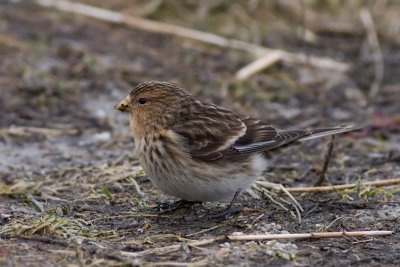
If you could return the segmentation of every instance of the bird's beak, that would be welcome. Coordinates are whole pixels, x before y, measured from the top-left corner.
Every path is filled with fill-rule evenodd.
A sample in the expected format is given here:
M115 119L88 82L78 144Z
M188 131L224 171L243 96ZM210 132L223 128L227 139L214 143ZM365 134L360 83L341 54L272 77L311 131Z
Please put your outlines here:
M130 112L131 110L131 103L129 95L127 97L118 104L113 107L117 110L119 110L123 112Z

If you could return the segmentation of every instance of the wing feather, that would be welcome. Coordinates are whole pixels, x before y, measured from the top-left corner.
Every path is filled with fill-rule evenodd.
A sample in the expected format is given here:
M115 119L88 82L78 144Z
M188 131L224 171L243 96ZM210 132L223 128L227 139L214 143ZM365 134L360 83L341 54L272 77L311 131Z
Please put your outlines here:
M248 117L241 118L234 113L224 108L211 104L207 104L196 101L192 104L195 108L188 117L188 120L171 129L177 134L181 136L191 157L197 159L204 161L213 161L225 157L233 157L251 153L264 152L269 150L278 149L296 141L301 141L324 136L349 131L355 128L341 127L336 127L312 130L280 130L259 120Z
M238 115L222 107L211 104L199 103L196 101L193 106L197 109L192 111L187 121L184 122L172 129L175 133L181 136L186 142L187 149L192 157L204 160L214 160L223 156L222 152L233 145L241 136L245 135L247 127Z

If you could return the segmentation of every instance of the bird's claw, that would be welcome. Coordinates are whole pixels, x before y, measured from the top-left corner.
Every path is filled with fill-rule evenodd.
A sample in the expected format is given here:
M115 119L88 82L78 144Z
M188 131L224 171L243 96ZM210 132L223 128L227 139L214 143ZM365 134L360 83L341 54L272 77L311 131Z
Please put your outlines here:
M227 208L221 211L215 212L217 213L212 213L205 216L205 221L218 220L226 220L236 214L240 213L240 212L242 209L242 207L237 206L233 205L229 205Z
M177 200L179 201L171 202L161 202L155 207L155 211L161 213L169 212L170 211L174 211L180 209L184 209L192 207L194 204L201 203L201 202L192 201L182 200Z

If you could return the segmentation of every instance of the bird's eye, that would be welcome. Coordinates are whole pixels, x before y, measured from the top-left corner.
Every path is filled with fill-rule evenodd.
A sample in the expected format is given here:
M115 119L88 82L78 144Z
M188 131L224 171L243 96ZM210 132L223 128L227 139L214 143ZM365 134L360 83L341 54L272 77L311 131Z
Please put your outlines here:
M139 98L138 103L141 104L145 104L147 102L146 98Z

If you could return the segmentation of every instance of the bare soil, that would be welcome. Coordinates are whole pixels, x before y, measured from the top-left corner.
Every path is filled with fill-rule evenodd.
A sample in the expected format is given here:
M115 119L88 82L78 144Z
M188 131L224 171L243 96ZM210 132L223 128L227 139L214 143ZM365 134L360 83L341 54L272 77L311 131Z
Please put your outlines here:
M301 65L278 64L242 83L230 82L235 72L253 59L240 52L201 45L166 36L158 35L39 7L29 1L0 1L0 266L119 266L132 265L171 266L179 265L252 266L346 266L351 265L400 266L400 188L396 186L376 189L363 186L363 182L400 177L400 66L399 41L379 32L385 67L384 77L378 94L372 101L366 97L374 77L374 63L365 51L366 41L363 31L353 34L317 31L318 42L309 44L296 35L288 22L283 31L280 25L287 15L283 10L282 21L273 18L267 37L261 36L262 45L330 57L353 64L352 72L344 73ZM258 198L244 193L237 203L244 208L241 213L226 220L204 220L205 215L225 207L227 203L203 203L186 209L160 213L155 210L159 202L176 200L153 187L133 155L133 141L130 136L127 116L114 110L113 106L127 95L132 87L145 80L163 80L177 82L201 99L230 107L240 113L249 113L282 128L330 126L349 123L365 126L361 131L337 137L327 176L332 184L361 183L357 189L345 191L294 195L304 210L299 221L292 210L287 211L258 192ZM285 152L274 160L273 169L266 172L263 179L290 187L314 185L318 180L328 140L318 140ZM392 236L365 238L311 239L283 241L232 242L225 237L236 232L249 234L314 232L316 231L392 230ZM133 5L121 0L107 6L104 0L104 7L136 13ZM184 9L186 19L199 12L190 1L185 5L170 4L172 9ZM144 14L153 19L173 19L165 2L158 13ZM186 23L197 24L205 31L214 20L191 21ZM211 13L218 20L222 7L214 6ZM190 240L213 240L206 244L190 245ZM236 36L230 31L218 24L216 30ZM84 1L100 5L102 1ZM397 5L386 8L400 10Z

